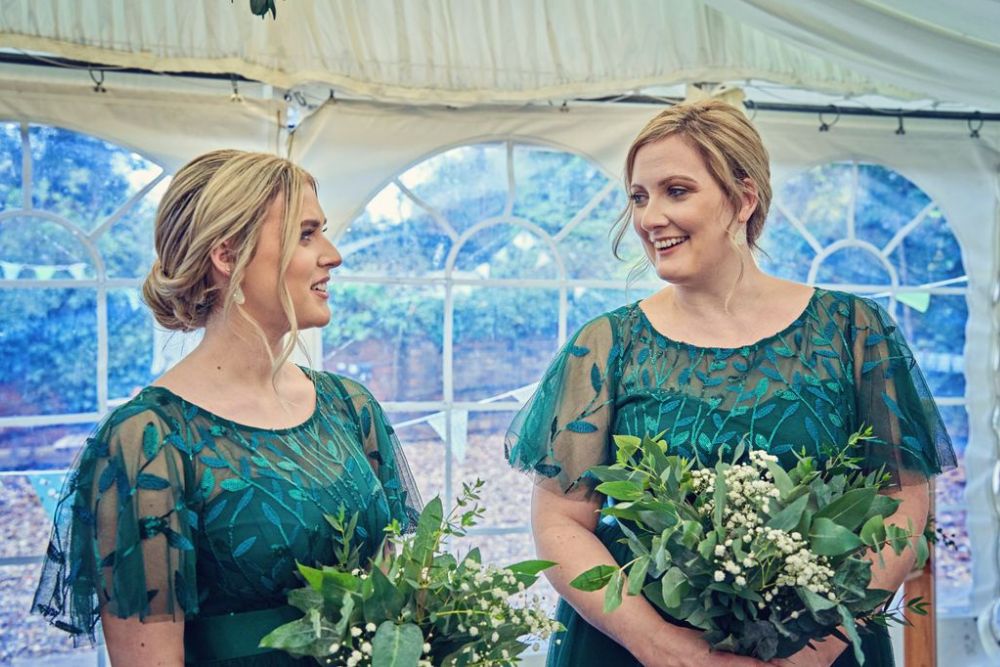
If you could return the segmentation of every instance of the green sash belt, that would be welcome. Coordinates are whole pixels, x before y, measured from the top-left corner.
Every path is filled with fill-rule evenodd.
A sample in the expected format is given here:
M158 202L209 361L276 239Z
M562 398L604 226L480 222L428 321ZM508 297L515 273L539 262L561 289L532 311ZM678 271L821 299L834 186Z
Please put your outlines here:
M242 661L234 664L246 664L248 658L270 654L284 658L281 662L292 664L298 662L286 654L257 646L260 640L277 627L301 617L303 613L291 605L248 612L234 613L188 620L185 624L185 663L191 665L210 665L231 660Z

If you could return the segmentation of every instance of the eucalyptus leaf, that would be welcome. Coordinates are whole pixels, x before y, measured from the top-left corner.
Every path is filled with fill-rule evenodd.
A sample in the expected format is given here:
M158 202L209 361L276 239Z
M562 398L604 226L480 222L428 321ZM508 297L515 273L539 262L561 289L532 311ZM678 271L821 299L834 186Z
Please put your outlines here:
M866 487L849 491L827 505L815 514L815 518L826 518L849 530L854 530L864 522L868 512L876 496L876 488Z
M619 571L619 568L609 565L598 565L582 573L572 580L569 584L574 588L584 591L595 591L605 587L611 580L615 573Z
M806 509L809 500L809 496L805 495L800 497L773 516L766 524L769 527L778 530L789 532L798 526L802 518L803 513Z
M810 549L818 555L827 556L839 556L856 550L864 545L860 538L852 532L828 519L824 518L818 518L813 521L809 535L809 541Z
M621 605L624 580L622 569L616 569L605 589L605 593L603 609L604 613L610 613L616 610Z
M598 492L616 500L631 501L639 500L643 495L643 489L641 485L630 481L614 481L600 483L596 488Z
M421 657L424 638L419 626L411 623L397 624L390 621L385 621L378 626L372 641L372 667L414 667Z
M536 575L558 564L556 562L545 560L526 560L507 566L507 569L517 574Z
M881 515L873 515L865 522L860 531L860 537L863 543L869 546L879 549L886 538L885 522Z
M684 597L690 588L689 582L683 572L677 567L673 567L665 573L661 585L662 593L662 598L668 610L674 608L679 607Z
M627 591L629 595L635 596L640 594L645 583L646 577L651 561L650 556L643 556L636 560L631 567L628 574L628 586Z

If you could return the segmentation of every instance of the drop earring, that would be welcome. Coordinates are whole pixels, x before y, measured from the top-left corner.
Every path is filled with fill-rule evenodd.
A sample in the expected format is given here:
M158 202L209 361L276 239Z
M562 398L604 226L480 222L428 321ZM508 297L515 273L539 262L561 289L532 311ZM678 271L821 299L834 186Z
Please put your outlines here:
M245 302L245 296L240 286L237 286L233 294L232 298L234 303L238 305L243 305Z

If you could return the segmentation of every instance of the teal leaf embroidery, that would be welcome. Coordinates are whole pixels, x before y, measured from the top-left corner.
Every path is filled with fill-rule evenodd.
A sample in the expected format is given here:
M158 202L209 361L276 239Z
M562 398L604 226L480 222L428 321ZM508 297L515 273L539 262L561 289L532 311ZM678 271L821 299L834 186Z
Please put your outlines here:
M257 539L257 536L251 536L239 544L233 551L233 557L238 558L244 555L250 550Z
M363 437L367 438L370 433L372 421L371 415L368 406L364 406L360 413L360 417Z
M571 431L578 433L592 433L597 431L599 429L594 425L581 420L577 420L568 424L566 428Z
M282 523L275 511L270 504L265 501L261 503L261 508L262 512L268 520L277 527L281 527Z
M230 478L222 481L220 485L224 490L232 492L237 492L247 488L251 485L247 481L236 478Z
M905 418L901 410L896 401L891 398L887 393L883 391L882 394L883 399L886 405L893 414L900 419L905 419Z
M215 485L215 477L211 468L205 468L203 473L201 482L199 487L202 497L207 499L210 494L214 491Z
M206 525L211 523L221 515L228 503L228 498L222 497L218 501L213 503L211 507L203 518L204 524Z
M595 362L592 366L590 374L591 382L593 388L595 392L600 392L602 387L602 380L600 370Z
M136 483L136 487L145 490L162 490L170 487L170 483L166 480L158 476L148 473L141 473L137 476Z
M150 423L145 426L143 437L143 451L147 460L151 460L155 458L160 448L161 443L158 431L154 424Z
M194 546L189 539L178 533L166 527L163 532L166 536L169 545L181 551L194 551Z

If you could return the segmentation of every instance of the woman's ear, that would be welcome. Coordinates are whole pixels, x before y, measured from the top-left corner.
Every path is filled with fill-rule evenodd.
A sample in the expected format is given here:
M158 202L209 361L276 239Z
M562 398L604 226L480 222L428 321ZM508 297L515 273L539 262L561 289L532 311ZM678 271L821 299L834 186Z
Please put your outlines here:
M753 180L748 177L744 177L741 181L742 186L741 205L738 215L738 219L741 223L745 224L753 214L758 205L759 199L757 186Z
M210 252L210 259L212 263L214 272L227 278L231 275L234 265L234 261L229 242L226 241L213 248Z

